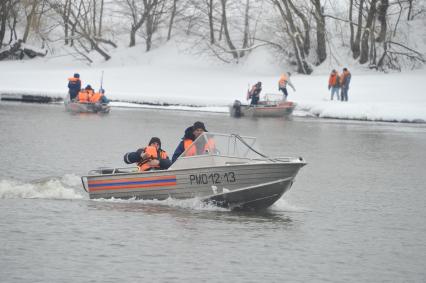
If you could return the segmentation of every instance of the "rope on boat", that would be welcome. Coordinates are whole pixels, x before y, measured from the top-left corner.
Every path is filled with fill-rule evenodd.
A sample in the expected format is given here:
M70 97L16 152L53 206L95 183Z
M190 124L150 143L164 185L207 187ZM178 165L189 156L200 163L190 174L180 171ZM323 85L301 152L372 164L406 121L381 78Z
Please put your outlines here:
M231 134L231 136L233 136L239 140L250 149L254 152L263 157L267 159L274 160L272 159L271 159L267 156L261 153L256 150L245 141L242 137L237 134Z

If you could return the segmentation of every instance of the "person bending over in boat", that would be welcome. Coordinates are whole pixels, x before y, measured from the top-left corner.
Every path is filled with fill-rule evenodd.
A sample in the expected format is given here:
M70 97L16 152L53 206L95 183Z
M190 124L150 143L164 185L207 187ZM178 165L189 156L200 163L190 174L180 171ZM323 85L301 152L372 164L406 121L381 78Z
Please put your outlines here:
M101 88L100 90L92 95L90 99L90 102L95 103L108 104L109 102L109 101L104 94L105 92L105 90Z
M94 93L94 92L93 88L89 85L87 85L84 90L81 90L78 95L78 102L83 103L87 103L91 102L91 99Z
M69 96L71 101L75 100L78 94L81 89L81 84L80 75L77 73L75 73L72 77L68 79Z
M161 147L161 140L157 137L152 137L149 142L148 146L143 148L138 149L136 152L129 152L124 155L124 162L127 164L137 163L140 172L144 171L153 170L162 170L167 169L171 166L171 162L166 152Z
M250 91L248 91L247 99L250 99L251 97L251 101L250 105L257 105L259 101L260 97L260 93L262 90L262 84L263 83L259 82L254 85L253 86Z
M179 144L176 149L172 157L172 163L174 163L185 150L187 150L200 135L207 131L203 122L197 121L191 126L186 129L184 136ZM190 149L184 156L191 156L204 154L208 153L210 149L215 148L213 139L210 139L206 142L202 140Z

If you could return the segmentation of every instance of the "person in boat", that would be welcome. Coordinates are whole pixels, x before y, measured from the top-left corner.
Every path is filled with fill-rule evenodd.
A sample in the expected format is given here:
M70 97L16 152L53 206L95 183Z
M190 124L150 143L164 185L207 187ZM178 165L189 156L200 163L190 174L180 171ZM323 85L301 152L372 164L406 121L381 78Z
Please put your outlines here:
M187 128L181 142L178 145L172 157L172 163L174 163L185 150L187 150L198 137L207 131L203 122L197 121L191 126ZM185 157L186 156L191 156L203 154L208 153L210 149L215 148L213 139L209 139L208 142L204 143L201 142L196 144L196 146L192 147L190 151L186 153Z
M253 85L250 91L248 92L247 99L251 99L250 105L253 106L258 104L260 98L260 94L262 90L262 84L260 81Z
M109 102L105 95L105 90L101 88L99 91L99 92L94 93L90 98L90 102L95 103L108 104Z
M331 88L331 100L333 100L334 96L335 93L336 95L337 100L339 100L340 80L338 73L335 69L333 69L329 77L328 87L329 91Z
M172 163L169 158L166 152L161 147L161 140L157 137L152 137L149 142L147 147L141 148L134 152L129 152L124 155L124 162L127 164L137 163L140 172L144 171L155 170L164 170L169 168Z
M283 92L283 100L287 100L288 95L287 86L288 85L294 90L292 91L296 91L296 90L290 79L291 75L291 74L289 71L286 75L286 73L281 74L281 75L278 82L278 90Z
M76 98L81 89L81 84L80 75L77 73L75 73L72 78L68 78L68 82L69 96L71 101L74 101Z
M93 87L92 89L91 85L87 85L84 90L81 90L78 94L78 99L77 97L78 102L83 103L90 103L92 97L94 93Z

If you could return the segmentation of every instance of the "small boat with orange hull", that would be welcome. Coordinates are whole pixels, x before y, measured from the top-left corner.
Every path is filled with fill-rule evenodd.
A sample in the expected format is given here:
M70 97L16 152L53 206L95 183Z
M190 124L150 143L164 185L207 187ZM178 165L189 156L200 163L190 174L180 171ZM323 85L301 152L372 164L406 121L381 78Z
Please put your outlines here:
M206 132L196 139L193 143L173 164L169 169L139 172L136 167L124 168L102 168L90 171L88 175L82 177L83 188L88 192L91 199L103 198L142 199L152 199L163 200L169 198L181 199L198 198L205 202L212 203L218 206L234 209L263 209L268 207L276 201L291 187L300 168L306 164L302 158L286 157L271 158L264 155L253 148L255 138L236 135L217 134ZM200 148L203 152L197 155L192 154L198 152Z

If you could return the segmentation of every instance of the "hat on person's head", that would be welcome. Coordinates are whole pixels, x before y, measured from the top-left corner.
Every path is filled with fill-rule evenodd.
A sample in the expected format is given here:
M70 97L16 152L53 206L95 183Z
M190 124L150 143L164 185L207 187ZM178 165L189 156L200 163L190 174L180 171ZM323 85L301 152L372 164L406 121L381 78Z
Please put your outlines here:
M80 75L77 73L75 73L74 76L74 78L80 78Z
M261 87L262 84L259 80L259 83L258 81L256 85L259 87Z
M157 137L152 137L150 140L148 145L151 145L153 143L158 143L160 148L161 148L161 140Z
M87 90L91 90L92 88L90 84L86 86L85 89Z
M201 129L205 132L207 132L207 131L203 122L198 121L194 123L193 126L193 131L197 129Z

